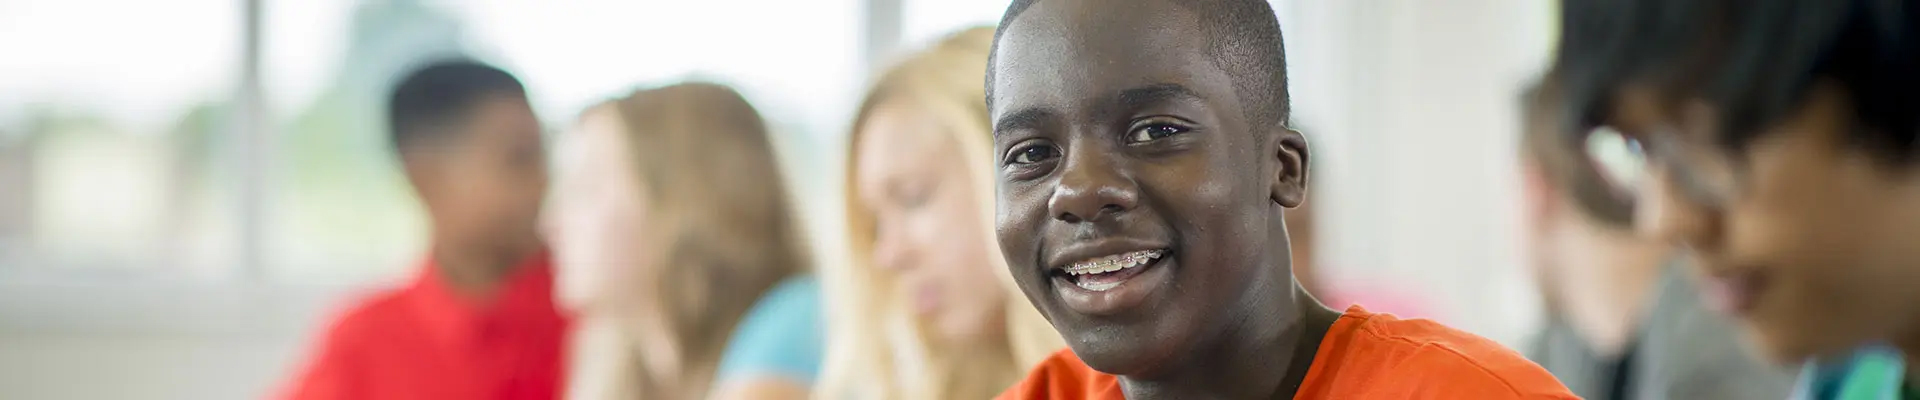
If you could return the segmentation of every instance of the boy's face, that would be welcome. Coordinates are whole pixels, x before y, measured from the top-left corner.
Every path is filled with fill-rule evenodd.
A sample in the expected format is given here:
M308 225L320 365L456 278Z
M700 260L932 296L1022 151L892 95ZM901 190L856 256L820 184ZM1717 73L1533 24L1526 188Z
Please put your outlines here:
M1102 1L1051 0L1032 5L1003 33L996 58L993 109L997 194L996 233L1012 273L1024 294L1053 324L1080 358L1099 371L1134 376L1162 374L1188 354L1218 345L1209 341L1253 318L1284 318L1295 309L1251 309L1278 299L1292 299L1281 207L1297 205L1304 194L1304 142L1281 126L1251 126L1228 73L1214 64L1195 14L1165 2L1128 3L1124 8Z
M537 243L538 216L547 186L545 155L539 124L525 100L512 95L494 95L480 102L462 124L446 128L463 130L448 135L438 149L427 149L407 163L432 218L437 234L464 244L520 251Z
M1844 351L1863 344L1916 337L1914 316L1920 315L1920 293L1912 284L1920 281L1920 245L1920 165L1883 162L1846 138L1850 111L1841 93L1830 84L1816 85L1805 105L1769 128L1741 151L1727 151L1712 142L1712 109L1701 106L1666 109L1649 88L1629 88L1616 98L1609 124L1642 141L1652 159L1644 183L1636 186L1636 225L1649 234L1684 245L1696 260L1703 278L1701 290L1709 304L1741 320L1764 353L1783 363Z

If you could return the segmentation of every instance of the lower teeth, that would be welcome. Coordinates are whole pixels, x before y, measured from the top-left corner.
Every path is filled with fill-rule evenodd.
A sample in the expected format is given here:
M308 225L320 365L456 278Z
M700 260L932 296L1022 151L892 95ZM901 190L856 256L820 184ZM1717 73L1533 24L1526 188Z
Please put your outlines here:
M1084 282L1076 282L1076 285L1084 289L1098 292L1112 289L1120 285L1123 281L1096 283L1082 281Z

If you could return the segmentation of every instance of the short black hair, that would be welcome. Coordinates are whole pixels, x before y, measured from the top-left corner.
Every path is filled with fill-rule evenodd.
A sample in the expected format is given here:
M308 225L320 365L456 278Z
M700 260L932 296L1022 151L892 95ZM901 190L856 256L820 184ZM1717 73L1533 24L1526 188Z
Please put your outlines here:
M1215 64L1226 71L1233 80L1236 95L1246 106L1246 117L1257 126L1287 123L1290 116L1290 99L1283 37L1275 11L1265 0L1188 0L1173 3L1196 14L1208 41L1208 52ZM987 102L992 103L998 47L1003 34L1018 16L1040 0L1015 0L1006 11L996 29L985 78Z
M1848 134L1853 143L1895 162L1911 162L1920 120L1920 65L1915 62L1920 43L1920 3L1901 0L1563 0L1561 11L1561 35L1548 78L1562 89L1563 135L1580 136L1609 117L1608 105L1623 86L1644 85L1655 88L1664 101L1700 100L1717 109L1719 126L1713 141L1727 150L1742 150L1769 126L1803 106L1814 84L1825 81L1837 84L1851 104L1854 125Z
M455 129L448 129L464 121L479 103L490 96L504 95L525 98L525 91L520 81L504 70L476 61L464 59L451 59L429 63L405 75L393 90L388 106L388 128L395 151L403 154L424 144L441 140Z

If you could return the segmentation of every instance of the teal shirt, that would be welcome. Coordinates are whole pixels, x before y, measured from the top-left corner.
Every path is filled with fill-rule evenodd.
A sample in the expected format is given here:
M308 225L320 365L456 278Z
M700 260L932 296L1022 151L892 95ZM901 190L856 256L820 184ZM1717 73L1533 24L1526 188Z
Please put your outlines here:
M1891 400L1914 399L1913 393L1903 393L1905 377L1904 359L1898 352L1888 348L1876 346L1862 349L1842 358L1811 363L1807 367L1794 399L1799 400Z
M820 369L825 338L821 315L820 289L817 280L812 275L802 275L787 280L776 286L760 299L736 327L716 373L716 385L731 381L764 378L783 378L809 385L815 381Z

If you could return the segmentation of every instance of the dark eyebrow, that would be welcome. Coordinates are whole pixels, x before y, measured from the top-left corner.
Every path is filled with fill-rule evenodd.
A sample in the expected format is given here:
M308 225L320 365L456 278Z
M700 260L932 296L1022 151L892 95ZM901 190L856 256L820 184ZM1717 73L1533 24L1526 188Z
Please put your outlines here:
M1026 108L1008 114L1000 118L994 125L993 134L997 137L1008 131L1039 125L1044 120L1054 117L1056 113L1046 108Z
M1118 103L1123 107L1131 109L1176 100L1197 100L1202 98L1197 93L1182 85L1170 83L1162 83L1124 90L1118 96Z

